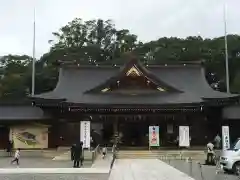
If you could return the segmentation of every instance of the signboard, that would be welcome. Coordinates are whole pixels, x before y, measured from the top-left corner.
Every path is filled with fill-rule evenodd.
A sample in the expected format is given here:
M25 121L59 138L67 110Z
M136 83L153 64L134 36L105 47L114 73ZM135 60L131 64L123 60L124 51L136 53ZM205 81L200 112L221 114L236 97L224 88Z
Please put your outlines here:
M190 145L190 141L189 130L189 126L179 126L179 146L182 147L189 147Z
M44 127L32 125L33 126L17 126L11 127L9 134L10 140L14 140L13 141L14 148L15 148L38 149L48 148L48 127Z
M149 146L152 147L156 147L160 146L159 139L159 126L149 126Z
M90 134L90 121L81 121L80 128L80 139L83 143L83 148L90 148L90 143L91 139Z
M230 141L229 130L229 126L222 126L222 141L223 145L222 143L223 149L224 150L226 150L230 148Z

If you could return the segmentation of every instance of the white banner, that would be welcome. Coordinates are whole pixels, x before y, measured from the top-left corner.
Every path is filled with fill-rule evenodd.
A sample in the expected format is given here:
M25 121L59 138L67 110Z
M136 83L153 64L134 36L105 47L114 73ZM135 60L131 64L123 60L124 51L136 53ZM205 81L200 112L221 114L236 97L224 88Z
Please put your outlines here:
M190 145L190 141L189 130L189 126L179 126L179 146L182 147L189 147Z
M222 126L222 146L223 150L226 150L230 148L230 141L229 130L229 126Z
M91 142L90 132L91 128L90 130L90 121L81 121L80 128L80 139L83 143L83 148L90 148L90 142L91 144L90 140Z
M155 146L156 147L160 146L159 139L159 126L149 126L149 146L151 147Z

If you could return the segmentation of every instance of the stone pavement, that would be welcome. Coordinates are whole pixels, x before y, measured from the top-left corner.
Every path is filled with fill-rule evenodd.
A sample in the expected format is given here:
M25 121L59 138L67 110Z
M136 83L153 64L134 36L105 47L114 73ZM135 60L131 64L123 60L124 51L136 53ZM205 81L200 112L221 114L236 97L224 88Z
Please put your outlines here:
M20 165L18 169L16 165L11 165L10 162L13 158L0 158L0 180L57 180L107 180L109 176L109 168L91 168L92 164L91 162L87 161L84 162L84 167L80 168L72 168L72 161L54 161L50 159L36 158L21 158Z
M197 180L239 180L240 178L232 174L225 174L221 171L218 173L216 172L220 170L218 169L214 166L204 166L206 165L199 166L199 163L198 161L193 161L192 164L188 162L181 160L166 160L166 164L167 163L177 169L187 174ZM203 164L203 161L200 163Z
M164 162L157 159L117 159L114 164L112 169L111 172L109 180L193 180L193 178L192 178L186 174L176 169Z
M107 156L103 159L101 155L99 154L97 158L94 163L93 162L92 168L106 168L110 170L111 163L113 158L113 154L107 154Z

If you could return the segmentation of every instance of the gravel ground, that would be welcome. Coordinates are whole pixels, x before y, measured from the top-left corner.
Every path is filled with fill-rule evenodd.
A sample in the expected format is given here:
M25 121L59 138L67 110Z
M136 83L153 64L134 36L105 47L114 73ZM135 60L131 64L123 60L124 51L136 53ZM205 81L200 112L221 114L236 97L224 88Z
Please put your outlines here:
M191 163L181 160L172 160L170 161L164 161L167 163L192 177L197 180L240 180L240 178L232 174L227 174L222 171L218 169L214 166L207 166L203 165L200 167L199 163L195 161L193 161L191 167ZM203 164L203 162L199 162L202 164ZM220 171L218 174L217 171Z

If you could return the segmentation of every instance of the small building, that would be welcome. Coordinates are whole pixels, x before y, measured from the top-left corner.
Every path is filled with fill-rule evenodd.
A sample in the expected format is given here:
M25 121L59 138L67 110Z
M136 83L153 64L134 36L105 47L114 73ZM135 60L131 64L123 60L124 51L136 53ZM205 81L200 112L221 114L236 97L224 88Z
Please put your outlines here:
M21 148L54 148L60 146L69 146L79 140L80 136L80 122L84 120L91 121L91 136L97 144L111 144L116 138L120 138L121 147L127 147L131 146L148 147L148 141L149 126L159 126L160 147L176 147L175 141L179 133L179 126L189 126L191 141L191 146L204 146L208 141L213 139L216 134L221 133L221 126L228 121L224 121L223 116L223 108L239 104L239 95L225 93L213 90L205 79L205 70L202 62L187 62L171 64L151 65L143 65L139 60L132 58L125 65L121 66L116 65L110 66L105 65L85 66L64 61L60 62L59 78L56 87L53 91L37 95L30 98L33 106L1 106L0 111L0 123L6 130L1 132L1 143L13 138L22 142Z

